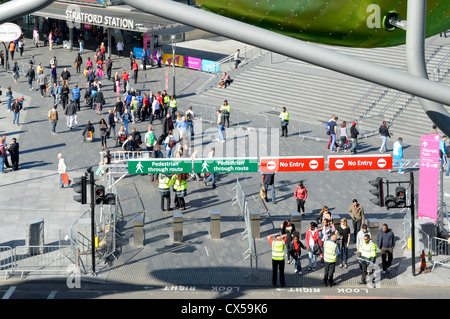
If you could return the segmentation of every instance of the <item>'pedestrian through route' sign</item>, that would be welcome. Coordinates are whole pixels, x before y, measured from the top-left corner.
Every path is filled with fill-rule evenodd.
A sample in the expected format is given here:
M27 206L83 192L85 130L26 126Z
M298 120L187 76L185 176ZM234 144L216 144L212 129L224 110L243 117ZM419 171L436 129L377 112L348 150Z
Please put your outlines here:
M194 173L241 173L258 172L258 160L255 156L254 158L220 158L198 159L194 159Z
M131 158L128 162L128 173L131 174L171 174L192 173L192 159L135 159L131 160Z

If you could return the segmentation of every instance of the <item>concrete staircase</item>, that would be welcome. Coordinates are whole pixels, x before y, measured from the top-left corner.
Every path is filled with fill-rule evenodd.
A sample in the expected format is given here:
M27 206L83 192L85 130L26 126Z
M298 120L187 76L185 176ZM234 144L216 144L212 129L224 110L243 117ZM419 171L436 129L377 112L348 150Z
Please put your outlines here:
M348 122L374 118L388 121L392 130L397 131L396 136L403 134L411 137L411 142L418 144L420 135L428 133L432 124L415 98L411 95L344 75L300 61L273 54L266 54L248 65L237 74L232 75L233 82L227 89L221 89L216 86L211 86L198 95L197 100L207 104L220 105L226 99L233 107L254 112L277 113L284 105L296 119L326 122L332 114L336 114L340 119ZM405 46L387 48L363 49L331 47L331 49L385 66L407 72ZM439 65L439 73L434 71L436 67L449 53L450 44L433 37L428 42L426 53L427 68L431 78L436 77L445 83L450 83L448 76L450 61Z

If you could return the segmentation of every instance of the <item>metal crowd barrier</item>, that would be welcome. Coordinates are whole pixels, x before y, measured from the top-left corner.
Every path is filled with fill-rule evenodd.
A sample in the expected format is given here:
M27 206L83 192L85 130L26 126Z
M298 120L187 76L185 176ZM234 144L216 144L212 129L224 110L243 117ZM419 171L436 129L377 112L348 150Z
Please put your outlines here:
M446 256L439 260L434 260L432 270L434 270L435 266L438 265L448 268L450 268L450 239L446 239L435 237L433 239L433 246L437 255L440 256Z
M248 206L248 202L246 201L246 197L239 180L237 177L236 187L232 190L236 189L236 195L232 201L232 206L238 203L240 208L240 212L239 216L243 216L245 223L245 229L241 236L243 236L242 240L248 239L248 243L249 247L243 254L245 260L250 259L250 272L244 277L247 278L251 275L257 278L257 277L253 271L253 261L255 261L255 267L257 268L256 242L252 233L252 228L251 223L250 212Z
M37 272L41 273L54 274L58 273L63 274L70 274L79 263L78 256L73 250L71 245L64 245L48 246L42 245L40 246L20 246L13 248L6 246L0 246L0 272L7 278L15 272L20 272L22 279L25 273Z
M14 260L14 253L12 248L8 246L0 246L0 273L3 274L5 279L14 271L14 265L15 267Z

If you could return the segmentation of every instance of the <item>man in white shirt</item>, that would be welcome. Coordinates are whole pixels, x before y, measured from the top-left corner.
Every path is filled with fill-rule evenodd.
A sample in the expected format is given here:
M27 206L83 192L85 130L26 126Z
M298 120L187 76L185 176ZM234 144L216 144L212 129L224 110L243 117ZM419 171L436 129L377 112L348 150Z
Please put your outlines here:
M239 57L240 51L238 48L237 51L234 56L235 65L235 69L237 69L238 65L242 62L241 61Z
M393 161L394 159L393 167L399 165L400 167L398 171L399 174L404 174L403 170L402 172L402 167L404 163L400 161L403 159L403 149L402 142L403 140L400 136L397 141L394 143L393 148Z
M150 124L154 123L153 122L154 116L156 116L159 120L160 118L160 105L159 101L155 98L154 97L152 104L152 114L150 118Z
M64 158L63 157L61 153L60 153L57 155L58 159L58 173L59 175L60 187L58 188L62 189L64 186L62 179L62 175L67 173L67 169ZM70 182L69 180L69 184L70 186Z

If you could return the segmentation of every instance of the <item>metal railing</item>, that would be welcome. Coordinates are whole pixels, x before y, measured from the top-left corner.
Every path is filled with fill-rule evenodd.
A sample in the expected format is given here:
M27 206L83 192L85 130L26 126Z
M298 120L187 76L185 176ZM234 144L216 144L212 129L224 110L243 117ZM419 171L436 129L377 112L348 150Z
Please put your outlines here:
M226 57L212 65L208 68L200 70L202 71L211 73L222 72L228 72L234 68L234 59L235 53ZM239 58L241 60L241 64L243 64L258 56L262 55L265 50L252 46L246 47L240 51Z

